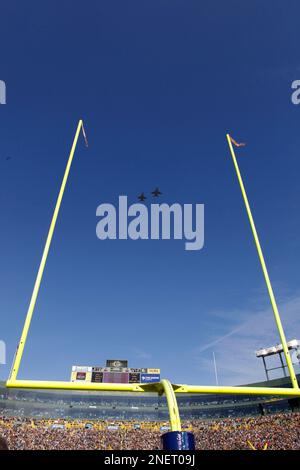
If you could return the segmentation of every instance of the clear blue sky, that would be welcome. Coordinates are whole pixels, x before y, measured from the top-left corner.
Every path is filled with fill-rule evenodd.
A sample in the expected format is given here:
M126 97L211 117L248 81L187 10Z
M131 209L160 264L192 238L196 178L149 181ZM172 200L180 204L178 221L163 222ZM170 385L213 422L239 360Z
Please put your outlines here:
M225 138L228 131L238 140L246 141L248 146L237 152L288 338L300 336L299 241L300 107L291 103L291 82L300 78L299 47L299 2L265 1L177 1L113 1L17 2L12 0L1 5L0 55L0 77L7 85L7 105L0 105L0 290L1 339L7 343L7 366L0 366L0 378L6 378L21 331L57 194L78 119L84 118L90 145L88 151L80 139L52 245L20 372L21 378L68 379L72 364L102 365L107 358L127 358L132 367L161 367L163 376L176 382L213 383L212 350L216 353L221 383L240 383L262 378L262 365L255 359L254 349L278 341L262 275ZM202 251L185 251L181 241L101 241L96 238L96 207L103 202L116 203L119 195L126 194L132 203L141 191L149 194L157 185L163 191L162 202L205 203L205 245Z

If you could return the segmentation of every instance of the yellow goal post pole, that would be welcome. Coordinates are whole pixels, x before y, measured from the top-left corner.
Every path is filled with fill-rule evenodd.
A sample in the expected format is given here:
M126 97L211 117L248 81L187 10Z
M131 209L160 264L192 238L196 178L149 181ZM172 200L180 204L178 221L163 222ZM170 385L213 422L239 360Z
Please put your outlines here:
M147 384L137 383L133 384L107 383L80 382L60 381L21 380L15 380L9 379L6 383L6 388L50 390L99 391L139 392L146 393L157 393L161 395L165 392L169 409L171 409L173 424L179 423L179 414L177 405L175 399L177 394L198 394L247 395L300 397L300 388L267 387L247 386L225 386L203 385L173 384L164 379L160 382ZM171 390L170 385L174 391Z
M255 225L251 210L246 192L235 154L233 147L231 138L229 134L226 134L227 139L230 151L240 187L244 201L252 232L257 250L262 269L271 303L277 327L282 345L285 357L291 380L293 388L298 389L298 384L294 369L287 344L286 338L278 309L273 290L267 269L262 250Z
M32 318L41 283L49 251L55 228L56 223L69 174L78 139L81 129L87 146L87 143L82 120L79 120L73 142L67 163L64 175L56 203L44 249L37 275L34 286L25 321L21 336L14 359L10 375L10 380L16 380L20 365L26 341Z
M160 383L162 386L166 397L169 414L171 429L173 431L180 431L182 430L181 425L181 423L179 411L177 400L175 395L173 387L169 380L165 379L163 379Z

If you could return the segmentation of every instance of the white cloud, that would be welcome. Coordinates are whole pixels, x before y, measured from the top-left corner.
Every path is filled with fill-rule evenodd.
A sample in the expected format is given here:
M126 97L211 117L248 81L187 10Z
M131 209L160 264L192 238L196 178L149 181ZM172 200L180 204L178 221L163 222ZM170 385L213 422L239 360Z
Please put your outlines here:
M271 307L255 310L245 309L232 312L227 311L214 313L212 319L219 328L229 324L233 326L229 332L212 337L208 343L196 347L192 352L194 363L198 372L213 374L211 355L213 350L216 355L220 384L229 385L251 383L265 378L263 364L255 355L255 351L260 348L271 346L280 342L279 336ZM300 295L296 295L292 298L286 299L278 305L287 340L300 337ZM274 367L276 358L268 358L270 367ZM271 377L276 377L276 371ZM222 318L222 324L218 321ZM295 371L299 371L298 365Z

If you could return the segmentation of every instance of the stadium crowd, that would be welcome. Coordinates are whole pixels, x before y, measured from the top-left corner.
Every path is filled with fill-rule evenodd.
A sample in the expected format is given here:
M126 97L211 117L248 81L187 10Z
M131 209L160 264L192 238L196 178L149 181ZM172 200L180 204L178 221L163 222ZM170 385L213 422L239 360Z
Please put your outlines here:
M152 450L160 448L160 436L163 432L161 428L167 423L149 422L140 423L126 422L109 423L104 421L95 422L56 420L40 420L25 418L14 418L2 416L0 420L0 436L6 440L9 449L45 450L49 449L62 450L89 450L96 449L101 450L138 449ZM274 450L300 449L300 413L281 414L247 418L227 419L209 422L203 421L192 421L183 423L183 429L194 431L196 442L196 448L202 450L208 449L239 450L252 448L261 449L265 447Z

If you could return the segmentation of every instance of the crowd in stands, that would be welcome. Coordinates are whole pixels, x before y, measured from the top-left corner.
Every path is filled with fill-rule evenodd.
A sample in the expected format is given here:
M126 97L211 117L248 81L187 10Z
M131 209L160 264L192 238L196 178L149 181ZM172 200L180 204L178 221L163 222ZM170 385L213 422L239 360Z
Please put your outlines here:
M48 420L10 417L0 416L0 435L7 444L9 449L45 450L49 449L64 450L90 450L94 449L107 450L127 450L140 449L151 450L160 449L160 435L166 430L168 423L148 422L139 423L135 422L116 422L110 423L106 421L86 422L88 421ZM300 413L288 413L247 418L226 419L215 421L191 421L183 423L183 430L188 430L194 432L196 443L196 448L202 450L207 449L240 450L252 448L259 449L265 448L275 450L300 449Z
M280 414L247 418L243 418L227 419L209 424L203 423L194 426L195 437L198 449L227 450L240 450L252 448L258 449L285 450L300 450L300 413L288 413L286 414Z

